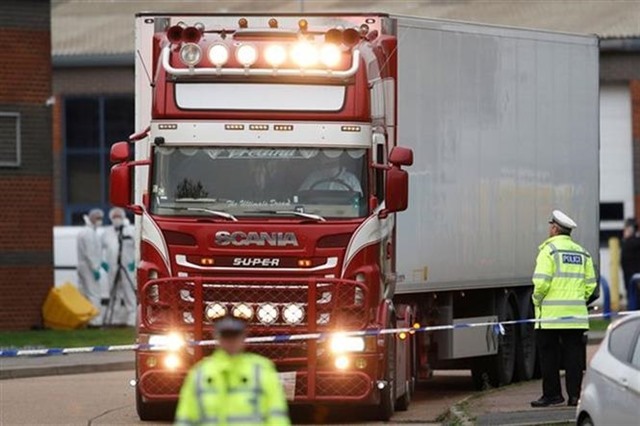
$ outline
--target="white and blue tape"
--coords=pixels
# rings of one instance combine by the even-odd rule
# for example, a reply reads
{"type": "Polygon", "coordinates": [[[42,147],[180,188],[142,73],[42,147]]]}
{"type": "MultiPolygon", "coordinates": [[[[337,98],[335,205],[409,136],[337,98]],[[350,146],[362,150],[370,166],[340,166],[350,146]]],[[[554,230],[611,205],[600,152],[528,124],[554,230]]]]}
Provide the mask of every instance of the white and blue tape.
{"type": "MultiPolygon", "coordinates": [[[[542,319],[527,319],[496,322],[462,323],[450,325],[442,325],[398,328],[388,329],[371,329],[354,331],[340,332],[341,336],[368,336],[450,330],[465,328],[484,327],[492,327],[494,334],[505,334],[505,326],[532,323],[551,323],[572,321],[578,319],[607,318],[632,314],[639,311],[624,311],[619,312],[591,314],[586,316],[571,316],[542,319]]],[[[151,349],[155,347],[148,344],[131,344],[127,345],[98,346],[69,348],[16,349],[0,349],[0,357],[51,356],[59,355],[89,353],[130,351],[151,349]]],[[[307,333],[305,334],[296,334],[250,337],[246,339],[246,343],[263,343],[286,342],[306,340],[322,340],[327,338],[333,333],[307,333]]],[[[189,346],[212,346],[216,344],[216,340],[188,341],[189,346]]]]}

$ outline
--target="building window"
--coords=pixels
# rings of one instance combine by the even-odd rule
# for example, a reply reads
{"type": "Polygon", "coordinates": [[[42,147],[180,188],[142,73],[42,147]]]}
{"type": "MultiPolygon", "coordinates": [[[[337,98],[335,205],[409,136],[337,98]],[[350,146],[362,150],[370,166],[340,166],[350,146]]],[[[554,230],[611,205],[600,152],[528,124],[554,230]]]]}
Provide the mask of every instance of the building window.
{"type": "Polygon", "coordinates": [[[19,167],[21,163],[21,141],[20,118],[20,114],[13,112],[0,112],[0,167],[19,167]]]}
{"type": "Polygon", "coordinates": [[[80,225],[84,223],[83,215],[92,208],[101,208],[106,212],[110,208],[108,192],[110,166],[109,157],[110,148],[113,143],[125,139],[133,132],[134,122],[134,96],[93,96],[89,97],[69,97],[64,100],[64,132],[65,140],[64,163],[64,177],[65,225],[80,225]]]}

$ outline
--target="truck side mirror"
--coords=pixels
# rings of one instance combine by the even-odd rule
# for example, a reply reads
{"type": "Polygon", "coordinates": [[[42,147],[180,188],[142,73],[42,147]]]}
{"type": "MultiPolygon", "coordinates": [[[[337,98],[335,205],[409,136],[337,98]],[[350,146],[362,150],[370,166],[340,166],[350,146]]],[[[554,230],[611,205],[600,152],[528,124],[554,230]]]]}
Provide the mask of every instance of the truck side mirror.
{"type": "Polygon", "coordinates": [[[125,161],[129,160],[130,153],[129,142],[118,142],[111,145],[110,156],[110,160],[113,164],[125,162],[125,161]]]}
{"type": "Polygon", "coordinates": [[[388,158],[388,162],[394,165],[401,166],[411,166],[413,163],[413,151],[408,148],[397,146],[391,149],[391,151],[388,158]]]}
{"type": "Polygon", "coordinates": [[[386,173],[386,186],[385,191],[386,195],[385,204],[385,214],[398,212],[406,210],[408,206],[408,184],[409,180],[407,172],[396,166],[392,166],[386,173]]]}
{"type": "Polygon", "coordinates": [[[131,167],[129,163],[125,162],[116,163],[111,169],[110,176],[110,202],[115,206],[125,208],[129,207],[131,203],[131,167]]]}

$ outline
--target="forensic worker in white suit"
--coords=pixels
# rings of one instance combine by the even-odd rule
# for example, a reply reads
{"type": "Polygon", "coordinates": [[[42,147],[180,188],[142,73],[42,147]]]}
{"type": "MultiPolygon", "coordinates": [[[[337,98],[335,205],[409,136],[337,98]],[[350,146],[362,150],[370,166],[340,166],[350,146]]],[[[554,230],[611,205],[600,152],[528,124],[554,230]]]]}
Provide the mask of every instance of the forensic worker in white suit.
{"type": "Polygon", "coordinates": [[[79,290],[101,313],[89,322],[89,326],[102,326],[101,285],[100,286],[101,269],[107,266],[103,264],[102,245],[98,231],[103,222],[103,212],[99,209],[94,209],[84,216],[85,226],[80,232],[77,237],[78,275],[79,290]]]}
{"type": "Polygon", "coordinates": [[[136,295],[135,262],[135,230],[127,218],[123,209],[116,207],[110,210],[109,215],[111,226],[106,227],[102,236],[102,245],[104,252],[104,258],[108,266],[108,278],[110,294],[110,303],[105,320],[106,325],[119,325],[136,326],[136,308],[137,304],[136,295]]]}

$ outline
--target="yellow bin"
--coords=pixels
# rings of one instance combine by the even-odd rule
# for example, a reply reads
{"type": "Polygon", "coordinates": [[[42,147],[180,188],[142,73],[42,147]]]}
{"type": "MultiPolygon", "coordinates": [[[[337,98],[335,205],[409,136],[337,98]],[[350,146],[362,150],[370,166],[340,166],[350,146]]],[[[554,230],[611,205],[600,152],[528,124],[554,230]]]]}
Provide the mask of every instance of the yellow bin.
{"type": "Polygon", "coordinates": [[[42,308],[44,323],[46,327],[54,329],[75,329],[83,326],[99,313],[98,309],[75,288],[71,283],[66,283],[61,286],[52,288],[49,293],[42,308]]]}

